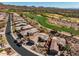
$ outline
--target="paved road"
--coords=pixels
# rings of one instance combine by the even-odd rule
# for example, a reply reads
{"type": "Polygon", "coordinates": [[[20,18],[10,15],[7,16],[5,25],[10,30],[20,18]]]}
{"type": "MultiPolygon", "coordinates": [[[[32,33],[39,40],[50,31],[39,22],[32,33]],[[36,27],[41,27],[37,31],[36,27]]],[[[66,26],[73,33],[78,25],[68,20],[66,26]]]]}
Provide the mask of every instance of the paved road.
{"type": "Polygon", "coordinates": [[[6,34],[7,40],[13,49],[18,53],[23,56],[38,56],[36,55],[22,47],[23,46],[19,47],[14,43],[14,39],[11,33],[10,34],[11,30],[11,24],[12,18],[12,14],[9,14],[9,16],[6,29],[6,34]]]}

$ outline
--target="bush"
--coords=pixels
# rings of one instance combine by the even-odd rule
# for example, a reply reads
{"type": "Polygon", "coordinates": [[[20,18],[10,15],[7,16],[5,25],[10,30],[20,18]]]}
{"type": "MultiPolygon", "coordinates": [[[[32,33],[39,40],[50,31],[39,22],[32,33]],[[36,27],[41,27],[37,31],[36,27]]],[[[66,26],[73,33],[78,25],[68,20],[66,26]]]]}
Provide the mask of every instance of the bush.
{"type": "Polygon", "coordinates": [[[62,49],[65,51],[70,51],[70,47],[71,46],[67,45],[62,49]]]}
{"type": "Polygon", "coordinates": [[[0,53],[4,50],[0,48],[0,53]]]}

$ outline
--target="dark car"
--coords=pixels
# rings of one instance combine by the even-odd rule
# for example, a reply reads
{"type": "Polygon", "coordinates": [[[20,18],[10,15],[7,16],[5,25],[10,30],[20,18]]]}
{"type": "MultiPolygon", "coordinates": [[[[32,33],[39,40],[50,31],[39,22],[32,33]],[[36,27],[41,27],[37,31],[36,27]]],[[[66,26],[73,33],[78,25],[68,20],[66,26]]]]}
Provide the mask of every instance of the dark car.
{"type": "Polygon", "coordinates": [[[17,40],[14,40],[14,43],[18,43],[17,40]]]}
{"type": "Polygon", "coordinates": [[[15,44],[19,47],[22,45],[19,43],[15,44]]]}
{"type": "Polygon", "coordinates": [[[18,40],[14,40],[14,43],[18,46],[20,47],[22,44],[21,42],[18,42],[18,40]]]}
{"type": "Polygon", "coordinates": [[[34,45],[34,41],[30,40],[29,40],[26,44],[30,46],[34,45]]]}

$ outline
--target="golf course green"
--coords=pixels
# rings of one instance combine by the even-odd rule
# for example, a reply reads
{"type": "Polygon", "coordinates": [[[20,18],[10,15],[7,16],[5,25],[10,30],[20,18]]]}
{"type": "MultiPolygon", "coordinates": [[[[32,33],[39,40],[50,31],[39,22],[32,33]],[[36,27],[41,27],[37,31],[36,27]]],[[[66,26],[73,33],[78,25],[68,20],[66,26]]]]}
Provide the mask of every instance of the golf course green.
{"type": "Polygon", "coordinates": [[[32,13],[26,13],[25,15],[30,18],[37,21],[38,22],[43,26],[47,28],[52,29],[57,31],[61,31],[68,32],[74,35],[79,35],[79,30],[75,30],[74,28],[70,27],[71,28],[64,26],[59,26],[55,24],[51,24],[49,23],[47,18],[43,16],[40,16],[39,14],[39,16],[32,13]]]}

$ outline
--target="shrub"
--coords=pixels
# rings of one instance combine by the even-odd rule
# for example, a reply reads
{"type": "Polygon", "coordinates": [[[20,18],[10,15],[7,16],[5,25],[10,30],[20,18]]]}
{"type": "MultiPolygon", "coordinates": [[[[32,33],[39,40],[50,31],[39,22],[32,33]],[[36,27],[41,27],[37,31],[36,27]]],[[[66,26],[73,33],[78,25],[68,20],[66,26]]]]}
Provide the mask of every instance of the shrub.
{"type": "Polygon", "coordinates": [[[70,47],[71,46],[67,45],[62,49],[65,51],[70,51],[70,47]]]}

